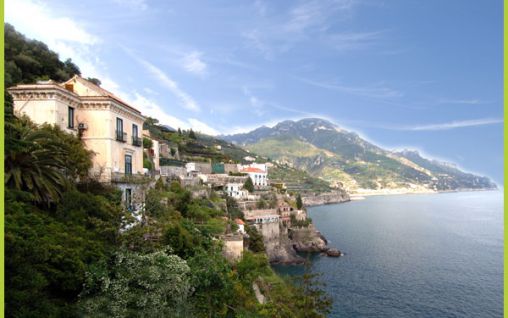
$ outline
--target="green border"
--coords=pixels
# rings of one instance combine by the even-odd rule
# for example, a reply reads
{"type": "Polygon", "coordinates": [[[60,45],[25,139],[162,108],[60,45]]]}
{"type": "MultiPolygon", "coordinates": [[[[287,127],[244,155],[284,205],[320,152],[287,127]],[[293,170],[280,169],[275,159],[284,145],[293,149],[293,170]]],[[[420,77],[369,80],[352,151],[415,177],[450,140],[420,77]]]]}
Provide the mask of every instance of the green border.
{"type": "MultiPolygon", "coordinates": [[[[505,160],[508,155],[507,142],[508,128],[506,124],[508,117],[506,110],[508,102],[508,60],[507,56],[508,48],[508,23],[507,19],[508,13],[508,0],[504,0],[503,17],[504,28],[503,31],[503,72],[504,108],[504,156],[505,160]]],[[[506,230],[508,226],[508,219],[506,211],[506,203],[504,206],[505,215],[504,213],[504,276],[503,274],[504,282],[503,286],[504,312],[504,317],[508,317],[508,308],[507,304],[508,296],[506,292],[508,285],[508,264],[506,260],[506,256],[508,251],[507,245],[508,233],[506,230]]],[[[504,180],[508,180],[508,172],[506,168],[506,164],[504,164],[504,180]]],[[[503,184],[504,193],[504,197],[508,196],[508,191],[503,184]]]]}
{"type": "MultiPolygon", "coordinates": [[[[4,222],[4,163],[4,98],[2,98],[0,110],[0,164],[0,188],[0,265],[0,317],[3,318],[5,310],[4,303],[5,305],[4,298],[5,297],[4,288],[5,284],[4,273],[4,222]]],[[[0,29],[1,29],[0,36],[0,91],[4,92],[4,23],[2,23],[0,29]]],[[[0,12],[1,21],[4,21],[4,1],[0,0],[1,5],[0,12]]]]}
{"type": "MultiPolygon", "coordinates": [[[[2,98],[0,110],[0,183],[0,265],[0,318],[3,318],[5,313],[4,298],[5,294],[4,289],[5,284],[4,273],[4,222],[4,166],[4,98],[2,98]]],[[[4,23],[2,23],[0,29],[1,29],[0,42],[0,91],[4,92],[4,23]]],[[[4,1],[0,0],[1,5],[0,12],[1,21],[4,21],[4,1]]]]}

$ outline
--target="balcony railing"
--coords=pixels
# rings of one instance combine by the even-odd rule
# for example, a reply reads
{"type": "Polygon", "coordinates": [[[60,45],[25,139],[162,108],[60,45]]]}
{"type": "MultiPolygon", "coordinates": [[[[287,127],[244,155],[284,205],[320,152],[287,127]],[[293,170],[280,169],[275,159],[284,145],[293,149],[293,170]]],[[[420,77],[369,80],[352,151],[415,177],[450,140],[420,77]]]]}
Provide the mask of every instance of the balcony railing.
{"type": "Polygon", "coordinates": [[[137,136],[133,136],[132,139],[132,143],[134,146],[138,146],[138,147],[142,146],[142,140],[141,138],[137,136]]]}
{"type": "Polygon", "coordinates": [[[122,142],[126,142],[127,140],[127,133],[125,132],[120,131],[116,131],[116,140],[122,142]]]}

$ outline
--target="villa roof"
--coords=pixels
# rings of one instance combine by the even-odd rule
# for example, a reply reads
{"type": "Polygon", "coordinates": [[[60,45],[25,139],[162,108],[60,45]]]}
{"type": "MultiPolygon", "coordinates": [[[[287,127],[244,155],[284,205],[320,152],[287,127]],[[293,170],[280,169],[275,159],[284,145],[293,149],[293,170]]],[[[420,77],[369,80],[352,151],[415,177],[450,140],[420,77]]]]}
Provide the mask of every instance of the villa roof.
{"type": "Polygon", "coordinates": [[[243,169],[242,168],[241,172],[249,172],[262,173],[266,173],[266,172],[258,168],[252,167],[248,167],[243,169]]]}
{"type": "Polygon", "coordinates": [[[65,88],[65,84],[69,84],[74,81],[78,81],[82,84],[86,86],[91,90],[92,90],[98,94],[98,96],[79,96],[81,97],[90,98],[103,96],[104,97],[108,97],[116,101],[132,111],[137,112],[135,113],[142,114],[139,110],[129,104],[111,92],[85,79],[78,75],[74,75],[71,79],[59,85],[65,88]]]}
{"type": "Polygon", "coordinates": [[[235,219],[235,223],[239,225],[244,225],[245,224],[243,220],[239,219],[235,219]]]}

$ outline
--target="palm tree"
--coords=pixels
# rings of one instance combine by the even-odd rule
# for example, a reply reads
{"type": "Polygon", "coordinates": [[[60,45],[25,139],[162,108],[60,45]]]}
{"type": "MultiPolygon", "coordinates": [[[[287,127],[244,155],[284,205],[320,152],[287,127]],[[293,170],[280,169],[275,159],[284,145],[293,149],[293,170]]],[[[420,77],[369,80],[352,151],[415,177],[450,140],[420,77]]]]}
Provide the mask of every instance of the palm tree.
{"type": "Polygon", "coordinates": [[[67,149],[57,137],[49,132],[38,128],[26,118],[21,118],[6,122],[5,157],[5,185],[11,188],[31,193],[33,200],[39,203],[43,202],[48,203],[58,201],[62,194],[69,184],[68,180],[65,175],[65,159],[67,155],[67,149]]]}

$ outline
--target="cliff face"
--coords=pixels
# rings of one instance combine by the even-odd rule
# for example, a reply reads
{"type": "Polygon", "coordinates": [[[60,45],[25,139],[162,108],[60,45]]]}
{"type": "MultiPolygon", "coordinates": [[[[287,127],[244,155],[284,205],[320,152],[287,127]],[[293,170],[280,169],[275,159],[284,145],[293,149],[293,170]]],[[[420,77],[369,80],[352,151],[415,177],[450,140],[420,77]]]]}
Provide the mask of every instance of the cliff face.
{"type": "Polygon", "coordinates": [[[319,252],[324,252],[328,250],[327,243],[326,239],[322,236],[320,232],[316,230],[315,226],[311,223],[308,227],[296,228],[290,228],[288,235],[290,239],[292,247],[299,252],[308,252],[312,253],[319,252]]]}
{"type": "Polygon", "coordinates": [[[258,231],[262,234],[267,256],[268,256],[270,263],[275,264],[296,264],[303,263],[304,259],[297,255],[295,250],[293,248],[288,236],[287,228],[277,223],[269,223],[256,225],[258,231]]]}
{"type": "Polygon", "coordinates": [[[337,190],[335,191],[318,194],[313,195],[309,195],[302,197],[303,204],[306,206],[312,206],[330,204],[338,203],[343,202],[350,201],[350,196],[346,191],[342,190],[337,190]]]}
{"type": "Polygon", "coordinates": [[[298,255],[297,252],[314,253],[328,251],[327,241],[315,227],[312,223],[306,227],[293,227],[288,229],[284,226],[277,223],[269,223],[267,224],[257,225],[258,231],[262,234],[267,256],[271,264],[300,264],[304,262],[304,258],[298,255]]]}

